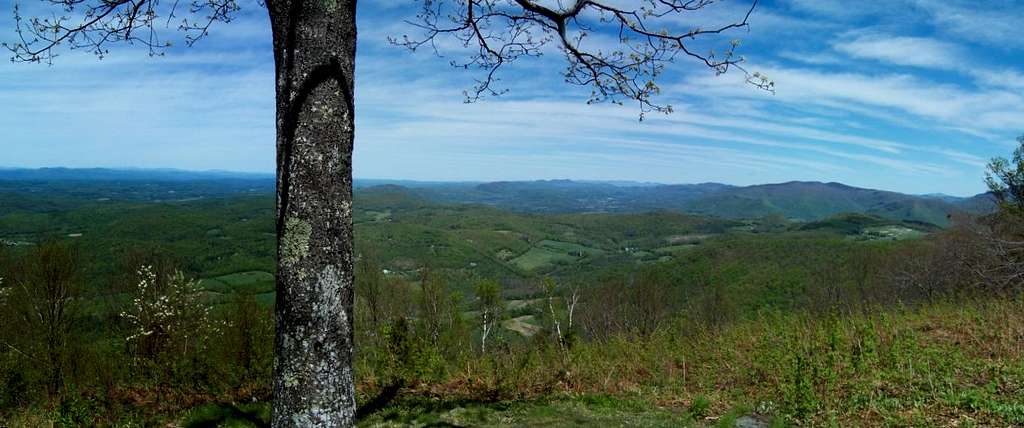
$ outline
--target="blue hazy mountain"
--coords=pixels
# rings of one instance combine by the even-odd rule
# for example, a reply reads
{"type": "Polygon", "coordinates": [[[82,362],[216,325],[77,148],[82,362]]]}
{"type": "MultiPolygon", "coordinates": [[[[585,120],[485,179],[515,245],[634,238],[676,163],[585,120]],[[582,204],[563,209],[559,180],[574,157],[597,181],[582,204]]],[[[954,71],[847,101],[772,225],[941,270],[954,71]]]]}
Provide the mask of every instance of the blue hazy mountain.
{"type": "MultiPolygon", "coordinates": [[[[967,198],[949,196],[911,195],[894,192],[853,187],[839,183],[805,182],[798,181],[750,186],[735,186],[718,183],[656,185],[566,180],[542,180],[477,183],[445,183],[406,185],[391,182],[387,188],[388,198],[396,199],[396,187],[404,188],[416,198],[433,202],[484,204],[522,212],[552,213],[557,212],[637,212],[659,210],[674,210],[733,219],[779,216],[798,221],[816,221],[842,213],[864,213],[892,220],[924,222],[939,225],[948,225],[950,214],[983,212],[993,209],[991,195],[982,194],[967,198]]],[[[377,188],[363,185],[359,192],[372,192],[377,188]]]]}
{"type": "Polygon", "coordinates": [[[215,170],[205,171],[193,171],[174,169],[108,168],[71,168],[55,167],[34,169],[18,168],[10,168],[0,169],[0,180],[39,181],[71,180],[80,181],[190,181],[213,180],[274,180],[274,174],[236,172],[215,170]]]}
{"type": "MultiPolygon", "coordinates": [[[[735,219],[779,216],[798,221],[816,221],[842,213],[864,213],[892,220],[925,222],[940,225],[948,225],[948,216],[963,212],[976,213],[991,210],[994,204],[990,195],[984,194],[964,198],[940,194],[915,195],[849,186],[844,184],[800,181],[748,186],[736,186],[718,183],[678,184],[662,184],[645,182],[553,180],[481,182],[439,182],[381,179],[355,179],[356,193],[365,195],[364,200],[371,200],[376,196],[399,204],[407,197],[411,203],[484,204],[521,212],[547,213],[608,212],[636,212],[671,210],[735,219]]],[[[39,169],[0,169],[0,192],[14,192],[26,195],[43,192],[55,192],[81,200],[118,199],[168,201],[246,194],[273,194],[275,182],[273,174],[245,173],[225,171],[189,171],[172,169],[43,168],[39,169]]]]}

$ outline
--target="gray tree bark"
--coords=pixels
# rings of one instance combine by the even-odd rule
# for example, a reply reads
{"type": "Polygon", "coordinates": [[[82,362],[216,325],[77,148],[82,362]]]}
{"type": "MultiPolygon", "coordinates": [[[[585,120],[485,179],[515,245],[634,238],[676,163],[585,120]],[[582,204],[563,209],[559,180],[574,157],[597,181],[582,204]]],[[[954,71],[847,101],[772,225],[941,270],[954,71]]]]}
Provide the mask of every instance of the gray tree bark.
{"type": "Polygon", "coordinates": [[[356,0],[268,0],[276,67],[277,129],[277,208],[278,264],[275,319],[276,329],[272,427],[341,427],[354,425],[356,408],[352,364],[353,336],[352,326],[353,280],[352,175],[351,171],[354,130],[353,82],[356,45],[356,0]]]}

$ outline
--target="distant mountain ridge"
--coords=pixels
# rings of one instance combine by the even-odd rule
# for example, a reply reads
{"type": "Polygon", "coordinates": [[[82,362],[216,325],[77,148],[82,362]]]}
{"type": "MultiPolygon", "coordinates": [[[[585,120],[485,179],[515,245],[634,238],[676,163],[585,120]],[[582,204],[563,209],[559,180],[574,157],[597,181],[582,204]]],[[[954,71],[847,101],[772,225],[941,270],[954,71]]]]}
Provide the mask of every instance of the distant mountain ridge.
{"type": "Polygon", "coordinates": [[[80,181],[186,181],[209,180],[274,180],[274,174],[238,172],[218,170],[196,171],[164,168],[160,169],[125,168],[79,168],[50,167],[37,169],[21,168],[0,168],[0,180],[41,181],[73,180],[80,181]]]}
{"type": "MultiPolygon", "coordinates": [[[[888,191],[860,188],[834,182],[827,183],[802,181],[746,186],[735,186],[717,183],[625,186],[620,183],[543,180],[539,181],[509,181],[482,183],[446,183],[409,187],[392,184],[387,187],[388,199],[393,201],[401,188],[417,200],[445,203],[490,205],[521,212],[553,213],[560,212],[636,212],[660,210],[673,210],[732,219],[743,219],[779,216],[798,221],[819,221],[842,213],[862,213],[892,220],[928,223],[941,226],[949,225],[949,216],[959,213],[978,213],[990,210],[995,206],[989,194],[981,194],[967,198],[949,196],[911,195],[888,191]]],[[[379,188],[370,186],[359,188],[362,194],[371,194],[379,188]]]]}
{"type": "MultiPolygon", "coordinates": [[[[679,211],[731,219],[743,219],[778,216],[801,221],[819,221],[841,213],[862,213],[898,221],[924,222],[942,226],[947,225],[951,214],[987,212],[995,207],[991,194],[981,194],[965,198],[940,194],[912,195],[880,190],[860,188],[834,182],[795,181],[747,186],[736,186],[718,183],[678,184],[659,184],[649,182],[553,180],[480,182],[428,182],[405,180],[355,179],[357,200],[378,200],[396,204],[483,204],[521,212],[547,213],[679,211]],[[370,197],[359,198],[360,193],[370,197]]],[[[191,182],[211,183],[224,188],[205,191],[211,194],[220,194],[257,191],[273,192],[274,175],[223,171],[189,171],[172,169],[58,168],[0,169],[0,181],[9,182],[4,187],[14,191],[17,182],[69,182],[78,181],[143,183],[148,182],[176,183],[171,190],[187,189],[191,182]]]]}

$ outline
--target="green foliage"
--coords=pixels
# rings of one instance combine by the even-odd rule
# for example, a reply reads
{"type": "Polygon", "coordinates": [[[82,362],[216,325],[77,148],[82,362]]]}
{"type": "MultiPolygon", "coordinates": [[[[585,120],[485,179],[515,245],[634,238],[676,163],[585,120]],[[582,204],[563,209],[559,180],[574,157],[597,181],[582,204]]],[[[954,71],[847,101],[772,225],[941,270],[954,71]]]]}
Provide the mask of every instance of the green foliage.
{"type": "Polygon", "coordinates": [[[28,404],[31,398],[30,393],[31,389],[30,380],[27,375],[28,371],[28,367],[24,366],[15,355],[6,352],[0,355],[0,397],[0,415],[19,407],[28,404]]]}
{"type": "MultiPolygon", "coordinates": [[[[987,300],[971,302],[938,303],[914,310],[877,308],[868,315],[838,313],[825,318],[801,314],[767,314],[708,330],[682,322],[667,334],[578,344],[569,365],[573,386],[535,400],[502,401],[493,407],[478,402],[480,390],[448,386],[447,404],[411,395],[364,423],[453,423],[472,409],[473,424],[487,426],[587,423],[621,425],[635,421],[644,426],[702,426],[708,416],[718,419],[717,426],[730,426],[739,420],[752,418],[776,426],[941,426],[971,422],[984,426],[1015,426],[1018,422],[1024,369],[1018,364],[1020,353],[1017,333],[1024,325],[1020,301],[987,300]],[[684,418],[658,419],[651,403],[656,401],[684,418]],[[851,363],[855,350],[862,349],[859,367],[851,363]]],[[[451,375],[454,379],[502,376],[518,388],[502,393],[516,395],[531,385],[564,382],[564,378],[550,376],[550,369],[561,357],[524,345],[512,353],[489,358],[502,362],[500,375],[481,365],[472,364],[451,375]]]]}
{"type": "Polygon", "coordinates": [[[504,303],[501,297],[501,288],[497,281],[491,280],[480,280],[474,287],[474,294],[477,300],[477,308],[480,310],[492,310],[499,311],[503,308],[504,303]]]}
{"type": "MultiPolygon", "coordinates": [[[[0,310],[7,314],[5,329],[10,337],[2,337],[5,346],[21,356],[32,359],[43,380],[46,397],[52,402],[59,401],[64,392],[63,387],[70,368],[77,356],[74,327],[79,308],[81,283],[79,259],[75,250],[71,245],[57,242],[47,242],[37,246],[11,263],[0,275],[10,285],[0,297],[0,310]]],[[[18,383],[20,376],[12,376],[12,380],[18,383]]]]}
{"type": "Polygon", "coordinates": [[[72,388],[71,388],[67,395],[60,403],[55,411],[54,420],[54,425],[64,428],[71,428],[94,425],[95,416],[98,412],[98,408],[97,404],[91,397],[80,394],[72,388]]]}
{"type": "MultiPolygon", "coordinates": [[[[50,239],[75,240],[82,256],[83,277],[88,287],[85,291],[92,293],[102,292],[99,286],[115,275],[125,270],[124,261],[139,257],[139,253],[171,254],[178,259],[177,268],[194,277],[212,277],[239,272],[254,271],[274,272],[275,234],[273,219],[273,200],[270,196],[187,201],[172,203],[147,203],[116,201],[93,202],[65,211],[21,212],[0,217],[0,239],[29,243],[35,243],[50,239]],[[216,237],[208,237],[207,232],[215,229],[220,231],[216,237]],[[82,234],[75,238],[68,238],[73,234],[82,234]]],[[[0,194],[0,206],[4,203],[0,194]]],[[[130,267],[135,270],[139,264],[130,267]]]]}
{"type": "Polygon", "coordinates": [[[857,213],[848,213],[834,216],[818,221],[806,223],[798,227],[799,230],[810,231],[826,231],[867,240],[874,239],[902,239],[920,237],[925,233],[936,232],[939,228],[933,224],[914,221],[893,221],[872,215],[857,213]],[[896,231],[893,233],[885,233],[889,231],[896,231]]]}
{"type": "Polygon", "coordinates": [[[700,395],[695,397],[687,409],[687,413],[693,418],[699,420],[708,416],[711,407],[711,403],[704,395],[700,395]]]}
{"type": "Polygon", "coordinates": [[[786,411],[788,416],[797,420],[803,420],[812,414],[817,409],[817,401],[813,383],[815,382],[817,373],[808,361],[810,357],[803,352],[797,350],[792,357],[790,376],[787,380],[783,398],[786,411]]]}
{"type": "Polygon", "coordinates": [[[497,327],[501,320],[504,309],[504,302],[501,296],[501,291],[500,286],[495,280],[480,280],[474,287],[474,294],[476,302],[475,306],[480,315],[481,339],[481,353],[486,353],[487,340],[493,330],[497,327]]]}
{"type": "Polygon", "coordinates": [[[219,323],[214,322],[209,304],[202,300],[198,283],[185,277],[181,272],[176,272],[164,281],[158,281],[156,275],[149,266],[142,266],[138,272],[138,284],[131,296],[131,302],[121,315],[128,324],[128,335],[124,339],[134,360],[142,372],[156,380],[168,375],[174,378],[193,378],[201,374],[203,361],[199,354],[206,352],[210,341],[221,333],[219,323]]]}
{"type": "Polygon", "coordinates": [[[223,324],[223,336],[224,346],[220,349],[210,349],[214,352],[220,351],[226,353],[220,357],[226,361],[234,361],[230,374],[232,379],[231,384],[241,385],[249,383],[257,385],[263,391],[254,391],[257,395],[268,393],[267,386],[263,382],[271,377],[273,366],[273,341],[274,327],[272,310],[259,304],[253,295],[236,295],[236,300],[226,315],[223,324]]]}
{"type": "Polygon", "coordinates": [[[440,368],[444,365],[443,359],[436,344],[417,334],[405,318],[398,318],[384,327],[382,334],[384,339],[386,355],[385,369],[388,376],[383,380],[388,384],[413,384],[421,381],[435,379],[440,368]]]}
{"type": "MultiPolygon", "coordinates": [[[[921,247],[943,248],[944,240],[862,240],[878,228],[901,227],[941,235],[928,226],[850,214],[798,227],[781,218],[742,222],[665,212],[642,214],[520,214],[479,206],[442,206],[410,198],[397,188],[357,203],[356,366],[360,402],[391,385],[405,385],[398,402],[364,422],[386,424],[645,426],[731,425],[746,419],[806,425],[951,425],[967,418],[981,424],[1004,426],[1022,423],[1019,333],[1024,327],[1019,301],[980,295],[981,300],[946,303],[942,292],[928,300],[888,279],[903,270],[897,260],[918,260],[921,247]],[[485,310],[491,329],[487,353],[475,352],[485,310]],[[519,266],[529,255],[544,255],[531,266],[519,266]],[[565,327],[560,341],[546,333],[565,327]],[[570,302],[577,306],[569,327],[570,302]]],[[[82,258],[81,289],[71,316],[60,401],[46,403],[49,366],[9,348],[0,349],[0,417],[14,426],[56,424],[236,426],[265,423],[273,358],[273,203],[268,195],[167,203],[144,200],[87,201],[0,214],[0,238],[36,243],[48,236],[85,231],[76,241],[82,258]],[[160,340],[155,359],[144,358],[139,346],[124,339],[139,333],[138,325],[118,315],[166,293],[138,293],[138,265],[153,266],[153,291],[187,284],[175,299],[202,310],[173,318],[208,321],[212,330],[182,322],[171,331],[203,334],[204,340],[160,340]]],[[[37,245],[17,245],[1,263],[0,323],[14,322],[7,297],[20,276],[6,271],[40,258],[37,245]]],[[[29,330],[0,328],[0,345],[33,343],[29,330]]]]}
{"type": "Polygon", "coordinates": [[[986,184],[999,203],[1000,208],[1016,215],[1024,215],[1024,135],[1017,138],[1018,146],[1014,151],[1011,159],[999,157],[993,158],[987,166],[986,177],[986,184]]]}

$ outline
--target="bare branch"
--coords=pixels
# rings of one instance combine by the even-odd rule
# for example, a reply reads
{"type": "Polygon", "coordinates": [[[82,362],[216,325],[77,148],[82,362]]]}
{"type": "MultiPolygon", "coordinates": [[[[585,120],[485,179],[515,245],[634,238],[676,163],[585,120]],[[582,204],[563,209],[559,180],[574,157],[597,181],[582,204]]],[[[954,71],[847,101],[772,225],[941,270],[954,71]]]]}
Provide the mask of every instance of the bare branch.
{"type": "Polygon", "coordinates": [[[739,40],[730,40],[723,51],[702,53],[692,46],[701,40],[748,27],[748,21],[758,2],[754,0],[739,21],[708,29],[694,28],[685,30],[663,28],[669,16],[695,13],[713,4],[715,0],[638,0],[635,8],[628,9],[595,0],[576,0],[567,6],[551,7],[534,0],[424,0],[416,21],[409,23],[424,32],[418,37],[391,38],[391,43],[414,50],[428,44],[439,57],[438,43],[450,38],[471,51],[465,59],[450,61],[454,67],[480,69],[484,75],[466,95],[468,103],[485,95],[497,95],[505,91],[493,89],[499,68],[525,56],[541,56],[548,44],[554,41],[567,60],[564,78],[569,83],[593,88],[588,103],[607,102],[621,104],[627,100],[638,102],[642,115],[650,111],[668,113],[672,106],[655,103],[652,98],[661,92],[656,82],[668,65],[681,55],[698,61],[718,74],[724,74],[734,67],[745,74],[747,82],[767,91],[774,91],[774,85],[766,76],[748,73],[741,65],[745,60],[735,53],[740,44],[739,40]],[[606,50],[584,46],[584,40],[614,35],[618,45],[606,50]]]}
{"type": "Polygon", "coordinates": [[[161,55],[172,43],[161,39],[159,30],[169,28],[177,22],[177,29],[185,33],[185,43],[190,46],[206,35],[214,22],[229,22],[233,14],[239,10],[236,0],[192,0],[185,16],[176,21],[180,0],[170,2],[158,0],[47,0],[51,5],[60,7],[60,14],[53,14],[48,17],[25,16],[17,3],[14,7],[16,42],[1,44],[12,53],[11,60],[15,62],[45,62],[51,65],[60,45],[72,49],[86,49],[101,58],[109,53],[108,45],[120,42],[145,46],[151,55],[161,55]]]}

